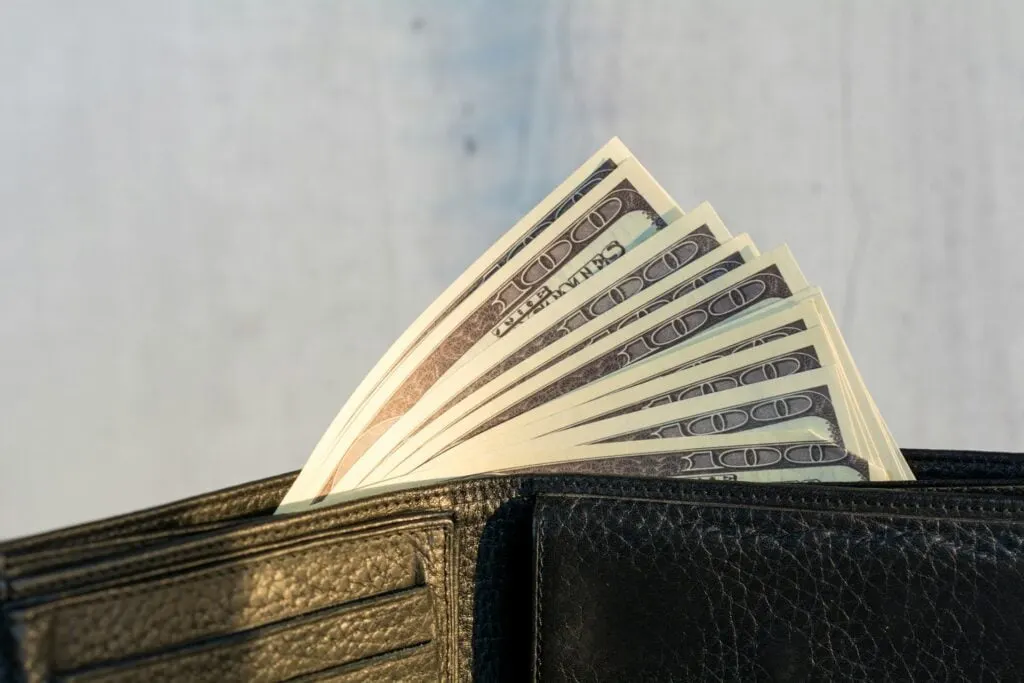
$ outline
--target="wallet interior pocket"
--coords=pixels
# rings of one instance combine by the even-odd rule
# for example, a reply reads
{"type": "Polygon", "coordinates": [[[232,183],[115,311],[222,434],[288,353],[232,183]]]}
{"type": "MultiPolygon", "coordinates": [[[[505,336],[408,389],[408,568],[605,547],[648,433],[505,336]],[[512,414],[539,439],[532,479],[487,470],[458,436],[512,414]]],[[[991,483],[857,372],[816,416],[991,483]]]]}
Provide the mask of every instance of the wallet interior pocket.
{"type": "Polygon", "coordinates": [[[892,509],[884,511],[885,496],[851,493],[836,492],[830,509],[723,500],[717,503],[575,495],[541,495],[535,510],[535,592],[534,679],[539,681],[704,680],[1012,680],[1024,667],[1024,626],[1018,617],[1024,610],[1024,523],[1004,518],[999,501],[891,491],[892,509]],[[870,497],[875,506],[860,505],[870,497]]]}
{"type": "Polygon", "coordinates": [[[116,572],[109,566],[84,567],[23,579],[32,582],[24,597],[5,606],[5,619],[18,636],[16,658],[25,664],[31,681],[95,666],[109,666],[126,659],[145,657],[269,626],[372,598],[422,587],[430,594],[435,632],[444,636],[450,629],[451,602],[449,581],[452,539],[450,514],[413,515],[295,537],[276,533],[262,538],[262,546],[245,536],[244,553],[233,557],[229,550],[236,536],[229,534],[205,540],[221,550],[210,559],[170,553],[154,575],[108,586],[116,572]],[[91,572],[99,576],[98,583],[88,583],[91,572]]]}
{"type": "Polygon", "coordinates": [[[382,658],[394,669],[405,663],[413,650],[419,653],[415,658],[421,669],[439,679],[436,653],[432,647],[435,635],[430,593],[424,586],[304,615],[277,623],[171,649],[164,652],[71,672],[57,678],[64,683],[154,683],[176,681],[195,683],[270,683],[309,676],[337,677],[386,671],[382,658]]]}
{"type": "Polygon", "coordinates": [[[434,642],[404,649],[318,672],[287,679],[287,683],[376,683],[385,681],[407,683],[437,683],[442,680],[442,675],[436,666],[437,652],[434,642]]]}
{"type": "Polygon", "coordinates": [[[81,562],[33,571],[23,571],[21,567],[8,568],[5,584],[8,599],[23,600],[48,594],[111,588],[147,580],[174,576],[191,569],[198,569],[210,564],[238,560],[278,549],[286,550],[297,545],[309,546],[324,538],[345,534],[354,538],[361,535],[381,533],[425,519],[423,515],[411,515],[370,519],[361,523],[344,524],[329,514],[320,513],[320,519],[293,517],[270,517],[201,534],[81,562]]]}

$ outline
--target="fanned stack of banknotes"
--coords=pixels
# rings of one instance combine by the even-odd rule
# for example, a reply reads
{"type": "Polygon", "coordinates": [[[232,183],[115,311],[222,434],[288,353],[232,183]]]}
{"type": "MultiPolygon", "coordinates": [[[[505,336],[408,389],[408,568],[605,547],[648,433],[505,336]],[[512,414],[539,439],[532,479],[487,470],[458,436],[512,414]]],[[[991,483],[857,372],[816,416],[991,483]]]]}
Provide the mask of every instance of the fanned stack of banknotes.
{"type": "Polygon", "coordinates": [[[316,447],[278,512],[296,512],[400,488],[488,473],[584,473],[769,482],[893,480],[914,478],[865,386],[821,292],[806,281],[789,249],[783,245],[762,253],[748,234],[732,235],[708,203],[685,214],[618,139],[611,140],[478,258],[397,340],[350,397],[316,447]]]}

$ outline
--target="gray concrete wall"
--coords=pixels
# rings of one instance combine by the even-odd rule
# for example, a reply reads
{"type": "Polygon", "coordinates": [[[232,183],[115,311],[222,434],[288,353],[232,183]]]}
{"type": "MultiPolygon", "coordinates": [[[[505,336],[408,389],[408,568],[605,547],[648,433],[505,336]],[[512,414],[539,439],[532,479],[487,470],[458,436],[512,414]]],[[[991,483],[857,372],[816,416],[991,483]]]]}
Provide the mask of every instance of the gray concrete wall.
{"type": "Polygon", "coordinates": [[[709,199],[734,232],[750,232],[764,249],[788,241],[809,277],[824,288],[878,404],[904,446],[1024,449],[1024,386],[1021,255],[1024,250],[1024,6],[1011,1],[797,2],[321,2],[31,2],[0,2],[0,384],[0,537],[77,522],[299,467],[356,382],[414,316],[513,221],[610,136],[619,134],[684,208],[709,199]]]}

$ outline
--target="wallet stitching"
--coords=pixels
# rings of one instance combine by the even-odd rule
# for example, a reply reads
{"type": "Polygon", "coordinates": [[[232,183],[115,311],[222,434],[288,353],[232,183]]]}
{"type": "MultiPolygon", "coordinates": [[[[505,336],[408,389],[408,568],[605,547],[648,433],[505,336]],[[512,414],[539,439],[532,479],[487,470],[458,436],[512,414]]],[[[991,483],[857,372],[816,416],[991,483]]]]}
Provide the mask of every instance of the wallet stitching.
{"type": "MultiPolygon", "coordinates": [[[[689,491],[679,486],[667,485],[663,482],[647,481],[626,484],[601,481],[599,482],[577,480],[564,481],[564,490],[589,492],[598,491],[617,493],[639,491],[648,495],[686,495],[696,498],[759,502],[770,501],[809,504],[820,504],[824,502],[836,502],[848,505],[883,507],[893,509],[924,509],[942,512],[952,509],[973,512],[1010,515],[1024,511],[1024,505],[1005,506],[991,500],[989,506],[960,500],[952,505],[946,502],[912,502],[889,500],[877,500],[850,492],[823,492],[819,495],[770,493],[766,494],[755,491],[715,491],[706,489],[689,491]]],[[[458,504],[471,504],[507,496],[515,497],[516,490],[521,487],[524,479],[517,477],[508,479],[465,482],[447,489],[416,492],[414,497],[409,491],[405,499],[376,502],[362,508],[362,512],[392,511],[434,497],[440,503],[446,502],[446,492],[458,504]]],[[[563,492],[541,490],[535,492],[542,494],[563,492]]],[[[525,491],[523,497],[530,495],[525,491]]]]}
{"type": "Polygon", "coordinates": [[[458,622],[459,592],[457,582],[458,574],[454,564],[458,549],[458,535],[454,524],[444,529],[444,542],[441,552],[441,571],[442,575],[441,592],[444,596],[445,608],[443,615],[445,631],[442,642],[437,643],[436,655],[443,675],[452,680],[457,679],[458,655],[458,622]]]}
{"type": "MultiPolygon", "coordinates": [[[[458,490],[451,484],[447,485],[452,503],[452,510],[458,522],[450,557],[452,576],[451,590],[454,599],[451,615],[453,630],[453,637],[451,643],[453,680],[474,680],[474,658],[480,653],[474,649],[474,631],[476,600],[474,578],[481,547],[480,540],[488,519],[505,502],[523,500],[523,496],[516,496],[515,486],[509,485],[508,479],[472,482],[483,485],[474,487],[478,493],[482,490],[489,489],[484,496],[467,495],[465,490],[458,490]]],[[[463,482],[458,485],[467,490],[467,483],[463,482]]]]}
{"type": "MultiPolygon", "coordinates": [[[[131,597],[151,591],[152,585],[136,585],[116,588],[117,594],[112,596],[110,591],[104,591],[96,595],[88,595],[72,598],[64,602],[54,602],[24,609],[24,615],[43,614],[50,611],[68,608],[88,607],[94,604],[131,597]]],[[[240,567],[217,567],[200,570],[188,576],[174,577],[158,580],[161,587],[183,587],[199,581],[228,576],[239,571],[240,567]]],[[[395,539],[371,537],[348,541],[354,545],[380,545],[395,539]]],[[[299,547],[281,553],[277,558],[283,560],[290,560],[303,553],[308,552],[308,548],[299,547]]],[[[432,528],[426,526],[418,528],[401,530],[401,535],[415,535],[422,534],[432,528]]],[[[396,530],[389,530],[393,535],[396,530]]],[[[327,541],[333,539],[321,539],[327,541]]]]}
{"type": "MultiPolygon", "coordinates": [[[[810,505],[835,501],[845,506],[850,513],[864,506],[875,508],[938,511],[962,510],[1003,515],[1011,515],[1014,511],[998,504],[970,503],[959,501],[954,503],[882,500],[847,493],[818,495],[769,493],[764,494],[753,491],[715,491],[707,490],[687,491],[685,487],[660,485],[654,485],[650,482],[627,484],[576,480],[564,482],[565,488],[571,491],[624,493],[632,491],[648,495],[671,493],[677,495],[688,494],[692,502],[709,499],[722,501],[785,502],[810,505]]],[[[367,504],[354,510],[347,510],[339,518],[363,516],[374,511],[391,511],[404,508],[427,501],[441,505],[454,498],[460,503],[467,504],[515,493],[516,487],[522,480],[517,478],[472,482],[445,490],[437,489],[420,492],[413,496],[367,504]]],[[[273,537],[292,536],[313,520],[301,520],[298,524],[281,528],[273,537]]],[[[94,596],[89,602],[101,602],[109,596],[94,596]]],[[[302,553],[301,548],[284,556],[302,553]]],[[[58,607],[53,604],[39,607],[58,607]]],[[[666,502],[650,500],[649,503],[666,502]]],[[[86,604],[77,602],[71,604],[86,604]]]]}
{"type": "MultiPolygon", "coordinates": [[[[155,521],[186,521],[195,519],[196,513],[209,513],[217,508],[234,502],[239,496],[238,489],[230,488],[170,504],[162,509],[136,512],[116,520],[92,523],[34,538],[27,538],[22,542],[14,540],[6,544],[0,544],[0,552],[30,552],[34,548],[56,542],[113,534],[124,528],[141,528],[155,521]],[[200,505],[189,507],[189,503],[197,498],[200,505]]],[[[995,452],[985,455],[966,455],[971,451],[955,451],[955,456],[947,452],[937,453],[910,449],[913,460],[948,464],[955,467],[956,463],[1007,467],[1024,470],[1024,463],[1020,466],[1008,461],[1011,455],[995,452]]],[[[289,475],[280,475],[262,482],[246,485],[244,504],[238,507],[245,508],[251,504],[251,500],[267,493],[288,486],[281,480],[289,475]]]]}
{"type": "MultiPolygon", "coordinates": [[[[438,594],[442,602],[441,611],[432,605],[433,624],[435,628],[435,640],[440,640],[445,643],[444,647],[448,647],[449,636],[451,629],[449,614],[450,610],[450,600],[448,584],[449,574],[447,564],[448,539],[450,538],[450,529],[442,527],[435,530],[428,530],[423,535],[430,552],[426,554],[420,547],[414,546],[417,553],[432,571],[436,565],[437,576],[435,580],[436,585],[430,585],[428,580],[428,589],[431,595],[438,594]],[[434,535],[440,531],[442,544],[441,553],[437,553],[434,535]]],[[[442,647],[437,647],[438,664],[442,674],[447,675],[449,671],[449,661],[450,657],[442,652],[442,647]]]]}
{"type": "MultiPolygon", "coordinates": [[[[945,526],[952,536],[961,534],[977,539],[981,529],[991,529],[993,523],[1000,525],[998,529],[1012,537],[1014,544],[1009,545],[992,537],[992,543],[1008,550],[1018,550],[1024,546],[1024,525],[1020,522],[963,518],[952,520],[928,517],[916,518],[895,518],[888,523],[885,519],[872,516],[858,518],[872,521],[883,526],[882,532],[900,537],[928,535],[922,530],[899,528],[899,523],[927,523],[945,526]]],[[[774,521],[787,521],[779,518],[791,517],[795,521],[804,522],[808,529],[829,537],[842,537],[853,539],[877,537],[878,532],[859,533],[850,528],[851,519],[844,511],[765,508],[742,508],[716,507],[710,509],[725,512],[740,509],[754,515],[766,517],[774,521]],[[818,520],[828,520],[826,524],[811,524],[818,520]],[[813,520],[802,519],[805,515],[813,520]]],[[[650,507],[693,507],[686,501],[604,498],[598,497],[578,496],[570,501],[567,506],[553,506],[563,525],[570,510],[580,504],[587,504],[595,508],[631,505],[650,507]]],[[[729,514],[731,527],[743,531],[784,538],[793,534],[792,530],[782,533],[751,523],[744,523],[729,514]]],[[[697,529],[697,533],[704,534],[704,529],[697,529]]],[[[542,518],[541,529],[544,523],[542,518]]]]}
{"type": "MultiPolygon", "coordinates": [[[[854,516],[871,518],[888,515],[896,515],[910,519],[964,521],[978,523],[993,523],[1010,524],[1024,521],[1019,516],[981,517],[966,516],[950,517],[951,513],[964,512],[958,506],[940,506],[939,511],[928,506],[922,511],[920,506],[907,504],[896,509],[879,509],[883,506],[866,505],[862,507],[827,508],[814,503],[826,503],[830,501],[798,501],[810,504],[806,506],[792,504],[793,500],[734,501],[726,498],[719,500],[706,500],[695,498],[654,498],[629,495],[629,492],[614,491],[610,492],[561,492],[540,494],[542,498],[578,501],[600,500],[610,502],[631,502],[639,504],[662,504],[694,507],[707,506],[745,510],[783,511],[792,513],[827,514],[849,517],[854,516]]],[[[968,508],[967,512],[977,512],[968,508]]]]}
{"type": "Polygon", "coordinates": [[[467,519],[460,523],[457,536],[457,550],[452,556],[454,580],[452,586],[457,598],[453,611],[454,626],[457,630],[453,645],[459,676],[469,680],[473,679],[474,658],[477,653],[474,648],[474,640],[472,636],[463,638],[461,634],[472,633],[475,623],[475,613],[477,598],[475,592],[474,571],[480,556],[480,542],[486,522],[480,519],[467,519]],[[462,543],[469,538],[468,546],[462,543]]]}
{"type": "MultiPolygon", "coordinates": [[[[995,452],[984,455],[973,454],[969,455],[958,452],[951,452],[947,451],[933,452],[921,451],[911,453],[912,460],[931,460],[948,462],[954,464],[961,462],[969,462],[973,464],[1013,464],[1010,460],[1019,460],[1022,456],[1015,454],[1011,454],[995,452]]],[[[1024,465],[1024,462],[1019,463],[1024,465]]]]}
{"type": "MultiPolygon", "coordinates": [[[[595,485],[586,486],[579,482],[569,482],[567,488],[570,492],[585,495],[596,491],[620,495],[637,492],[648,495],[682,494],[688,496],[690,502],[700,502],[704,499],[759,503],[798,503],[814,505],[833,502],[853,506],[865,506],[879,508],[929,510],[946,513],[950,510],[1011,515],[1015,513],[1020,514],[1024,506],[1015,505],[1010,508],[993,503],[993,508],[963,502],[952,505],[945,502],[917,502],[911,503],[900,501],[874,500],[868,497],[852,495],[838,495],[834,493],[823,493],[817,496],[790,494],[763,494],[753,491],[748,492],[738,491],[719,492],[706,490],[690,491],[638,483],[624,485],[600,482],[595,485]]],[[[566,491],[538,491],[542,495],[557,495],[566,491]]]]}
{"type": "MultiPolygon", "coordinates": [[[[837,501],[849,506],[878,506],[899,509],[933,510],[945,512],[952,509],[983,513],[1008,515],[1018,511],[1001,506],[991,507],[979,504],[958,503],[955,507],[946,503],[879,501],[857,496],[762,494],[754,491],[744,492],[722,492],[703,490],[688,492],[681,488],[654,485],[650,482],[623,485],[604,482],[584,482],[579,480],[566,482],[565,489],[576,491],[610,491],[614,493],[640,491],[647,495],[658,494],[688,494],[696,498],[742,501],[772,501],[808,504],[837,501]]],[[[378,514],[385,514],[423,504],[445,505],[453,502],[465,505],[498,498],[513,497],[523,479],[516,477],[504,479],[466,482],[452,487],[440,487],[423,491],[406,492],[402,498],[371,502],[346,510],[342,514],[334,513],[334,522],[378,514]]],[[[256,532],[262,542],[303,533],[304,528],[324,519],[318,515],[319,519],[296,520],[294,525],[284,525],[270,532],[256,532]]],[[[228,542],[226,537],[207,547],[208,552],[217,548],[216,543],[228,542]]]]}
{"type": "MultiPolygon", "coordinates": [[[[1005,506],[962,502],[951,504],[944,502],[917,502],[876,500],[854,495],[761,494],[755,491],[721,491],[701,490],[688,492],[684,489],[668,487],[647,482],[622,485],[605,482],[568,481],[564,489],[569,491],[589,493],[602,492],[620,495],[639,492],[644,495],[689,494],[691,501],[710,500],[741,502],[819,505],[824,502],[837,502],[844,505],[852,512],[863,507],[940,512],[963,511],[1008,516],[1020,510],[1009,509],[1005,506]]],[[[492,499],[503,494],[514,494],[517,480],[470,482],[449,490],[461,504],[470,504],[492,499]]],[[[391,512],[432,499],[436,503],[445,504],[444,491],[422,491],[411,500],[407,498],[383,501],[363,506],[361,510],[347,510],[348,515],[337,515],[336,523],[345,517],[357,517],[369,513],[391,512]]],[[[285,525],[270,532],[257,532],[258,544],[283,539],[297,538],[313,520],[303,520],[295,525],[285,525]]],[[[212,541],[202,547],[207,553],[214,552],[224,544],[237,542],[237,538],[226,536],[212,541]]],[[[88,580],[94,573],[76,574],[75,578],[88,580]]],[[[123,566],[122,568],[146,564],[144,560],[123,566]]]]}
{"type": "Polygon", "coordinates": [[[948,459],[936,457],[918,458],[918,460],[927,463],[927,466],[953,470],[960,469],[965,465],[974,466],[982,466],[989,470],[998,471],[1020,471],[1024,470],[1024,463],[1005,461],[965,458],[952,463],[948,459]]]}
{"type": "Polygon", "coordinates": [[[921,461],[941,462],[954,466],[960,464],[980,464],[998,466],[1019,466],[1024,463],[1013,462],[1007,459],[991,458],[983,458],[967,456],[963,457],[958,457],[954,460],[950,460],[950,456],[930,455],[916,456],[914,460],[921,461]]]}
{"type": "Polygon", "coordinates": [[[535,682],[540,680],[542,659],[543,595],[543,585],[545,550],[544,538],[546,533],[546,527],[542,517],[537,534],[537,571],[535,599],[536,603],[535,612],[536,618],[535,623],[534,646],[535,650],[533,678],[535,682]]]}

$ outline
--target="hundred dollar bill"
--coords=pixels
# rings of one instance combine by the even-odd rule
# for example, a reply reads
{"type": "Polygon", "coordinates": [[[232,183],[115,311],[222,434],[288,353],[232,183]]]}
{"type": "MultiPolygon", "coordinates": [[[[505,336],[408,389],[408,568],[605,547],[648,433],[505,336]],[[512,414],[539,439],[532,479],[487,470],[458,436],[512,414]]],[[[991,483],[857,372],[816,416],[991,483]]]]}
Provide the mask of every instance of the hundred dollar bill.
{"type": "Polygon", "coordinates": [[[447,380],[438,382],[379,439],[349,471],[349,481],[362,482],[386,462],[386,457],[426,425],[443,416],[454,406],[488,384],[592,321],[619,315],[619,321],[602,332],[606,334],[640,318],[630,306],[648,290],[653,297],[646,308],[652,311],[665,302],[681,297],[756,258],[758,252],[747,236],[739,236],[714,249],[709,232],[717,239],[727,234],[707,205],[692,214],[677,220],[574,292],[527,323],[516,338],[504,340],[469,363],[447,380]],[[622,311],[633,313],[622,318],[622,311]]]}
{"type": "MultiPolygon", "coordinates": [[[[493,463],[521,462],[534,459],[533,453],[549,453],[582,445],[630,442],[685,437],[698,439],[732,432],[755,431],[762,434],[778,430],[808,430],[820,435],[860,458],[862,440],[840,387],[840,377],[835,367],[826,367],[676,403],[655,407],[556,432],[482,456],[486,470],[493,463]]],[[[421,471],[405,476],[410,479],[460,472],[457,462],[451,469],[432,464],[421,471]]],[[[885,463],[874,463],[886,470],[885,463]]]]}
{"type": "MultiPolygon", "coordinates": [[[[487,465],[498,465],[497,469],[476,468],[460,473],[459,477],[487,474],[532,474],[555,473],[600,474],[670,478],[693,478],[756,482],[839,481],[881,481],[889,479],[886,471],[811,430],[803,429],[782,429],[774,432],[737,432],[695,437],[678,437],[640,441],[587,444],[548,449],[511,450],[501,460],[489,459],[487,465]]],[[[430,464],[412,475],[378,484],[391,490],[419,485],[426,481],[444,481],[452,478],[449,471],[430,464]]],[[[365,494],[358,490],[339,493],[339,499],[351,499],[365,494]]]]}
{"type": "MultiPolygon", "coordinates": [[[[561,301],[564,305],[552,306],[551,315],[539,316],[512,341],[493,348],[493,353],[471,359],[475,378],[439,407],[423,421],[427,423],[478,389],[549,345],[616,307],[633,303],[633,297],[681,270],[693,274],[672,289],[676,298],[713,280],[757,257],[760,253],[746,234],[730,240],[728,232],[709,204],[703,204],[692,213],[678,219],[602,272],[561,301]]],[[[442,388],[439,382],[431,391],[442,388]]]]}
{"type": "MultiPolygon", "coordinates": [[[[514,439],[531,438],[547,432],[532,423],[542,419],[556,416],[568,409],[599,399],[615,392],[692,368],[719,359],[768,344],[820,326],[823,322],[811,297],[801,299],[798,294],[786,300],[788,304],[763,315],[749,315],[740,319],[748,321],[741,325],[722,324],[723,332],[676,346],[646,363],[641,363],[626,370],[598,380],[544,404],[540,410],[531,410],[489,430],[473,438],[470,443],[485,449],[490,442],[509,443],[514,439]]],[[[456,451],[461,444],[449,450],[456,451]]]]}
{"type": "Polygon", "coordinates": [[[891,478],[909,480],[914,477],[867,390],[829,308],[819,289],[815,287],[806,289],[794,295],[791,299],[777,303],[745,316],[726,323],[704,336],[718,340],[726,340],[732,329],[755,324],[758,319],[803,301],[810,302],[815,307],[818,323],[823,327],[839,358],[839,367],[843,375],[843,384],[849,402],[856,407],[854,414],[860,428],[870,434],[870,439],[866,447],[868,451],[873,452],[877,460],[887,462],[893,469],[890,473],[891,478]]]}
{"type": "Polygon", "coordinates": [[[884,459],[893,464],[894,469],[890,474],[893,479],[902,480],[914,480],[915,476],[910,468],[868,390],[845,341],[839,330],[833,314],[824,297],[816,295],[812,300],[820,315],[822,322],[834,344],[847,378],[850,383],[854,400],[858,407],[858,413],[863,415],[873,443],[881,450],[885,451],[884,459]]]}
{"type": "Polygon", "coordinates": [[[855,454],[863,452],[863,444],[851,414],[851,407],[843,399],[840,376],[836,367],[830,366],[721,392],[684,402],[660,406],[564,430],[543,436],[537,442],[549,446],[632,441],[687,436],[697,436],[736,431],[757,430],[770,431],[785,423],[784,429],[805,428],[821,434],[855,454]]]}
{"type": "MultiPolygon", "coordinates": [[[[795,296],[794,300],[805,299],[811,301],[817,309],[822,326],[826,329],[840,359],[851,401],[857,405],[856,416],[872,434],[871,447],[880,451],[881,459],[891,464],[896,469],[890,473],[891,477],[898,480],[913,480],[914,476],[898,447],[867,389],[829,307],[819,288],[813,287],[795,296]]],[[[772,312],[772,307],[768,307],[759,312],[752,314],[752,318],[772,312]]],[[[735,324],[746,324],[743,319],[722,326],[721,330],[727,330],[735,324]]]]}
{"type": "MultiPolygon", "coordinates": [[[[511,474],[576,473],[706,479],[755,482],[793,482],[816,481],[828,482],[882,480],[887,478],[885,471],[853,455],[813,430],[803,429],[781,429],[770,432],[735,432],[696,437],[684,437],[642,441],[587,444],[550,450],[536,449],[529,451],[513,449],[501,461],[473,457],[457,476],[461,478],[492,474],[511,474]]],[[[334,504],[380,493],[452,480],[452,472],[429,463],[409,476],[376,483],[372,487],[337,491],[331,494],[327,501],[334,504]]]]}
{"type": "Polygon", "coordinates": [[[543,463],[498,470],[502,474],[595,474],[642,477],[703,479],[723,481],[768,483],[877,481],[887,479],[886,472],[835,444],[809,433],[801,438],[786,437],[784,441],[775,443],[758,434],[748,436],[749,444],[711,445],[705,437],[703,446],[695,447],[690,438],[664,439],[653,441],[578,446],[548,455],[538,454],[543,463]]]}
{"type": "MultiPolygon", "coordinates": [[[[658,377],[636,384],[628,371],[599,381],[630,386],[617,389],[608,386],[608,393],[594,400],[574,405],[568,409],[553,413],[547,405],[541,409],[546,416],[532,422],[517,437],[523,440],[651,408],[687,400],[838,364],[833,346],[822,328],[817,327],[666,374],[658,373],[658,377]]],[[[660,364],[656,358],[646,365],[660,364]]]]}
{"type": "Polygon", "coordinates": [[[325,436],[314,455],[317,465],[308,463],[278,509],[280,513],[304,509],[328,493],[368,448],[456,363],[490,335],[501,337],[550,295],[586,278],[585,274],[598,271],[682,214],[673,201],[634,159],[626,159],[505,264],[497,275],[487,278],[426,333],[374,387],[338,428],[325,436]]]}
{"type": "MultiPolygon", "coordinates": [[[[840,332],[829,307],[819,288],[813,287],[796,295],[793,300],[807,300],[813,302],[821,322],[840,357],[840,366],[843,371],[850,401],[858,407],[855,413],[859,423],[872,434],[869,448],[878,451],[879,460],[885,461],[895,468],[890,474],[893,479],[912,480],[914,476],[875,405],[855,364],[843,337],[840,332]]],[[[720,329],[725,332],[735,325],[747,324],[743,319],[724,324],[720,329]]],[[[774,307],[770,306],[758,312],[753,313],[748,319],[771,313],[774,307]]],[[[784,301],[776,306],[787,306],[784,301]]]]}
{"type": "Polygon", "coordinates": [[[416,319],[391,346],[352,393],[321,438],[305,466],[312,471],[331,458],[340,434],[363,403],[398,366],[408,353],[442,321],[485,282],[496,274],[527,246],[586,196],[633,154],[618,138],[612,138],[526,214],[485,252],[416,319]]]}
{"type": "MultiPolygon", "coordinates": [[[[645,382],[636,383],[631,376],[643,366],[594,382],[628,384],[628,388],[616,390],[610,387],[602,397],[572,405],[562,410],[552,411],[545,406],[533,411],[545,416],[521,425],[518,430],[503,429],[500,437],[492,439],[488,433],[460,443],[432,458],[427,465],[432,472],[444,467],[450,476],[465,472],[466,468],[499,469],[490,459],[500,460],[500,454],[521,445],[526,449],[533,448],[533,443],[558,432],[649,409],[705,397],[712,394],[834,365],[837,357],[822,328],[816,327],[695,366],[659,376],[645,382]]],[[[645,365],[658,365],[660,358],[645,365]]]]}
{"type": "Polygon", "coordinates": [[[567,393],[664,352],[729,319],[774,301],[787,298],[808,285],[787,248],[781,247],[742,266],[708,284],[677,299],[666,301],[638,322],[606,335],[590,325],[607,325],[600,318],[565,337],[520,365],[510,378],[500,378],[447,412],[456,422],[436,420],[419,432],[395,453],[395,466],[385,474],[389,477],[405,474],[454,444],[468,439],[567,393]],[[492,385],[503,381],[497,392],[492,385]],[[481,392],[487,393],[483,400],[478,400],[481,392]]]}
{"type": "MultiPolygon", "coordinates": [[[[876,460],[905,464],[898,448],[875,444],[878,435],[877,420],[872,420],[872,413],[862,414],[864,402],[859,398],[856,388],[848,380],[849,372],[844,365],[843,346],[837,345],[818,309],[823,301],[819,290],[808,288],[790,298],[741,318],[743,324],[722,324],[723,332],[682,344],[646,362],[598,380],[505,422],[466,441],[456,444],[436,457],[470,463],[474,454],[534,438],[567,424],[565,412],[571,409],[582,415],[597,409],[593,404],[621,407],[630,405],[629,399],[616,393],[643,385],[654,387],[666,377],[690,378],[710,376],[686,374],[688,370],[761,347],[770,346],[806,331],[817,330],[821,335],[815,339],[828,341],[818,344],[826,365],[832,364],[837,355],[846,400],[857,407],[854,414],[859,431],[872,434],[863,457],[876,460]]],[[[898,470],[891,473],[892,477],[907,478],[898,470]]],[[[704,371],[713,373],[718,371],[713,367],[704,371]]]]}

